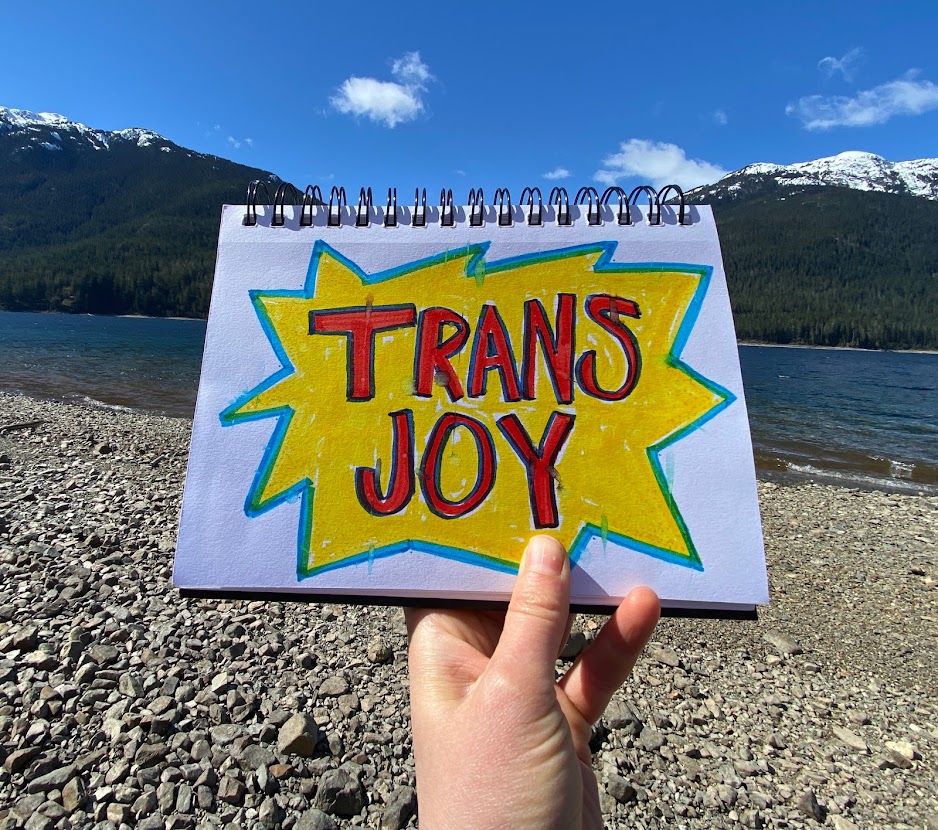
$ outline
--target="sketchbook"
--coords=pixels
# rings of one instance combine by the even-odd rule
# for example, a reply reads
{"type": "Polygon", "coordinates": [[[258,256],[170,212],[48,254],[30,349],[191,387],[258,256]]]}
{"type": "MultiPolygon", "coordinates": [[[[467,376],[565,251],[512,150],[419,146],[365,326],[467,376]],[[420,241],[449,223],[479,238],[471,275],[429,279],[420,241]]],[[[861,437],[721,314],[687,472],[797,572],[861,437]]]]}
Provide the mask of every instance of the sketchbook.
{"type": "Polygon", "coordinates": [[[253,183],[246,205],[224,206],[174,570],[174,584],[187,593],[409,604],[505,604],[527,539],[539,532],[556,536],[570,553],[573,606],[608,611],[637,584],[650,585],[670,613],[745,616],[769,599],[751,443],[731,312],[716,227],[709,207],[686,204],[680,189],[581,190],[572,201],[561,187],[544,200],[538,188],[527,189],[517,205],[503,189],[488,204],[479,189],[460,207],[447,190],[434,205],[419,191],[413,204],[398,204],[394,190],[381,205],[363,188],[356,206],[336,187],[327,203],[317,188],[280,187],[272,200],[262,183],[253,183]]]}

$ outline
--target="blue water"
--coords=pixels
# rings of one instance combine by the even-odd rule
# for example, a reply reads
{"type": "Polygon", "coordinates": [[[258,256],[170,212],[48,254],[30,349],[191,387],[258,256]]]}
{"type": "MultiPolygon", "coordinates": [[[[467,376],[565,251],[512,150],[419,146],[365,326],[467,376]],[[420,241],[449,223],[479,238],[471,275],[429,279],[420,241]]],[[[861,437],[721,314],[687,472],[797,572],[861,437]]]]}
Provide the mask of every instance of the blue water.
{"type": "MultiPolygon", "coordinates": [[[[841,481],[851,484],[938,493],[938,354],[925,354],[740,346],[740,357],[758,466],[763,474],[841,481]]],[[[204,321],[58,315],[0,312],[0,390],[190,417],[194,408],[205,329],[204,321]]]]}

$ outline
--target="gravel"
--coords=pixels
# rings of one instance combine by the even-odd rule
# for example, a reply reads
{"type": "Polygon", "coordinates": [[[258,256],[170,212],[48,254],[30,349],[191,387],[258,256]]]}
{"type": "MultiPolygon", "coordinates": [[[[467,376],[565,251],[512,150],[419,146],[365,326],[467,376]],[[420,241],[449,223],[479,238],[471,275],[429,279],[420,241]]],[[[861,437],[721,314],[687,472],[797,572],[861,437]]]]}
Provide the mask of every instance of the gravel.
{"type": "MultiPolygon", "coordinates": [[[[141,828],[145,830],[204,828],[415,828],[417,812],[407,696],[406,639],[401,612],[393,608],[181,599],[171,586],[172,557],[191,423],[184,420],[0,395],[0,828],[141,828]]],[[[667,619],[595,731],[592,744],[607,827],[938,828],[938,499],[801,484],[759,483],[773,601],[756,622],[667,619]]],[[[561,668],[590,641],[603,620],[581,616],[561,668]]]]}

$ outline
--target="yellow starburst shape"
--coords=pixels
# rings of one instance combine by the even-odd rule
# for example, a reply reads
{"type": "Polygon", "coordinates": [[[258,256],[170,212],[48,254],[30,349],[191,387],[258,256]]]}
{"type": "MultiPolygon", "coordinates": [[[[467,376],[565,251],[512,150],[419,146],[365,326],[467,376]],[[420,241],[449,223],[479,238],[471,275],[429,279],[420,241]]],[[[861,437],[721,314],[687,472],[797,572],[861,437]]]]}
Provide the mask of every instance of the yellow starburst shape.
{"type": "Polygon", "coordinates": [[[297,553],[298,579],[379,557],[421,551],[500,570],[515,571],[526,539],[537,530],[550,531],[567,546],[574,564],[592,537],[700,571],[704,568],[659,462],[658,454],[735,400],[730,392],[695,372],[679,359],[709,284],[710,267],[667,263],[613,264],[614,241],[486,262],[488,244],[470,245],[371,275],[322,241],[316,241],[303,290],[256,290],[249,293],[258,318],[283,368],[219,413],[223,425],[273,417],[277,423],[246,496],[245,511],[250,518],[288,501],[300,501],[297,553]]]}

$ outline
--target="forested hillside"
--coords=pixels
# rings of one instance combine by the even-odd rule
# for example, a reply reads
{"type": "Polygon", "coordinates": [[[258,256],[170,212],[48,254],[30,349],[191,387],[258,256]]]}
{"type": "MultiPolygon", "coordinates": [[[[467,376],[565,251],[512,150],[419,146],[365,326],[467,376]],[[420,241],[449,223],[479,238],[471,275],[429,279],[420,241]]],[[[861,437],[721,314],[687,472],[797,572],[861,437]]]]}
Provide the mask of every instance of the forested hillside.
{"type": "MultiPolygon", "coordinates": [[[[98,131],[53,115],[0,109],[0,309],[86,313],[203,316],[207,313],[221,204],[243,202],[245,187],[253,178],[279,182],[274,174],[187,150],[148,130],[98,131]]],[[[928,197],[936,186],[935,159],[894,165],[868,154],[850,153],[818,162],[812,176],[838,175],[852,186],[801,185],[806,170],[755,164],[693,193],[691,198],[713,205],[720,232],[738,334],[741,339],[870,348],[938,349],[938,201],[928,197]],[[878,187],[900,192],[875,192],[878,187]]]]}
{"type": "Polygon", "coordinates": [[[901,349],[938,349],[938,202],[914,196],[864,192],[837,187],[817,187],[799,191],[770,192],[751,200],[715,200],[713,204],[719,230],[739,338],[771,342],[901,349]]]}

